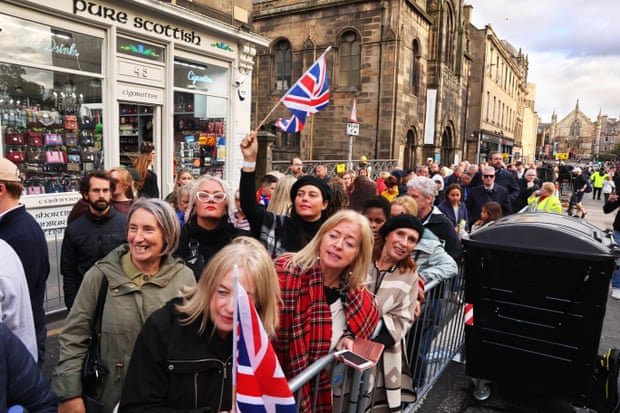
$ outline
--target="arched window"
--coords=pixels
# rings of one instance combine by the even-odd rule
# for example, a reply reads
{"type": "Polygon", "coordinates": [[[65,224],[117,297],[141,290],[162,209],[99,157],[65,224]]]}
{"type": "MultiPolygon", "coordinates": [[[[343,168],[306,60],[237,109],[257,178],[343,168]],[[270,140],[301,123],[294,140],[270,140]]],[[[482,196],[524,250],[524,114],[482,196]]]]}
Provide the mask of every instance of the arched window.
{"type": "Polygon", "coordinates": [[[410,86],[414,95],[418,96],[419,92],[421,77],[420,49],[419,44],[417,39],[413,41],[412,50],[412,55],[410,71],[410,86]]]}
{"type": "Polygon", "coordinates": [[[275,89],[285,91],[289,89],[291,85],[292,55],[290,44],[287,40],[281,40],[276,43],[273,50],[274,52],[274,59],[275,89]]]}
{"type": "Polygon", "coordinates": [[[579,121],[578,120],[574,120],[571,124],[570,129],[570,136],[576,136],[576,137],[580,136],[580,132],[581,126],[579,121]]]}
{"type": "Polygon", "coordinates": [[[448,67],[453,70],[455,69],[455,58],[456,52],[455,47],[456,29],[455,16],[453,11],[448,2],[445,25],[446,25],[445,30],[446,41],[445,42],[445,51],[446,55],[445,58],[445,62],[448,67]]]}
{"type": "Polygon", "coordinates": [[[361,51],[361,41],[357,33],[353,31],[347,31],[341,35],[339,43],[339,70],[338,85],[342,87],[358,87],[360,79],[361,51]]]}

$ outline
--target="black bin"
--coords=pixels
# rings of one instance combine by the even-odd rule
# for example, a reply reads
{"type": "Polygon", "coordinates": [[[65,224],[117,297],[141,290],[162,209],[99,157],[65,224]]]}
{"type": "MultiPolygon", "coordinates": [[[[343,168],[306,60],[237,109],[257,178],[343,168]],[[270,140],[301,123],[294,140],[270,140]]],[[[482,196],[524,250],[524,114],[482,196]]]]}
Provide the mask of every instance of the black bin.
{"type": "MultiPolygon", "coordinates": [[[[473,321],[466,316],[466,372],[478,384],[487,380],[524,388],[586,405],[588,401],[594,365],[597,355],[611,277],[613,273],[618,252],[611,233],[572,217],[542,213],[524,213],[505,217],[471,234],[470,238],[463,240],[465,248],[465,300],[469,310],[473,304],[473,321]]],[[[481,400],[487,397],[484,390],[475,389],[474,395],[481,400]]]]}

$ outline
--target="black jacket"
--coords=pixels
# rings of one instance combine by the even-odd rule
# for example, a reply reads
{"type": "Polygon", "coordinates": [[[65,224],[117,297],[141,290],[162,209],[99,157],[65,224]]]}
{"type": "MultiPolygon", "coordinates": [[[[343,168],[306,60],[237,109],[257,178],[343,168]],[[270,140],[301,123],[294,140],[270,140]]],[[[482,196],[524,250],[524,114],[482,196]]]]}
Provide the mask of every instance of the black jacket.
{"type": "Polygon", "coordinates": [[[187,266],[191,268],[197,281],[209,260],[222,248],[231,242],[232,239],[238,236],[245,235],[250,236],[249,232],[235,228],[229,221],[227,216],[223,217],[217,227],[212,230],[207,230],[201,227],[197,222],[197,218],[194,214],[187,223],[182,227],[179,245],[174,255],[184,260],[187,266]]]}
{"type": "Polygon", "coordinates": [[[214,326],[209,320],[204,333],[199,334],[200,319],[191,324],[182,326],[180,322],[184,316],[176,310],[176,304],[181,303],[181,298],[176,298],[152,314],[147,320],[138,336],[130,362],[122,394],[119,412],[140,412],[147,411],[170,412],[218,412],[231,410],[232,396],[232,333],[224,340],[214,331],[214,326]]]}
{"type": "Polygon", "coordinates": [[[535,180],[533,186],[529,188],[527,186],[527,181],[523,178],[521,178],[517,181],[520,189],[518,196],[512,200],[512,211],[516,213],[526,206],[528,205],[528,199],[535,191],[540,189],[540,184],[538,180],[535,180]]]}
{"type": "Polygon", "coordinates": [[[95,217],[89,211],[67,226],[63,240],[61,254],[61,273],[63,277],[63,287],[66,306],[71,309],[84,275],[96,261],[104,257],[116,247],[126,242],[127,216],[111,207],[109,211],[104,217],[95,217]]]}
{"type": "Polygon", "coordinates": [[[445,251],[454,259],[457,264],[459,263],[463,253],[463,251],[461,243],[457,236],[454,226],[451,222],[437,207],[433,207],[431,213],[422,219],[422,224],[437,236],[443,244],[445,251]]]}
{"type": "MultiPolygon", "coordinates": [[[[608,202],[603,205],[603,211],[606,215],[607,214],[612,212],[619,207],[620,207],[620,199],[617,200],[612,202],[608,202]]],[[[620,231],[620,212],[618,212],[615,217],[614,219],[613,226],[614,231],[620,231]]]]}
{"type": "Polygon", "coordinates": [[[480,185],[472,188],[467,199],[466,204],[469,216],[469,228],[479,219],[482,208],[487,202],[493,201],[500,204],[504,216],[508,215],[512,213],[512,206],[510,198],[507,191],[503,186],[495,184],[491,192],[487,192],[484,186],[480,185]]]}

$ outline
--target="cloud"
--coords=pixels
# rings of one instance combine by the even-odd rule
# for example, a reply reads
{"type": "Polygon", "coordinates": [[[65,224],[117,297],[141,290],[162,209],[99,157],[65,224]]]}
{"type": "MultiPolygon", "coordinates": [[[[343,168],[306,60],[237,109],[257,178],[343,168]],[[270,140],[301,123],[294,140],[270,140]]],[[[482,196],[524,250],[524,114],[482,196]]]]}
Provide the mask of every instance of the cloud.
{"type": "Polygon", "coordinates": [[[620,1],[597,1],[585,3],[577,0],[522,0],[518,1],[498,0],[477,0],[471,2],[473,8],[472,21],[475,26],[481,28],[489,23],[498,37],[509,42],[529,57],[529,80],[537,85],[536,109],[544,122],[549,122],[554,109],[560,118],[572,111],[578,98],[582,112],[592,119],[598,115],[599,111],[612,117],[620,116],[620,73],[617,69],[620,63],[620,48],[617,43],[620,36],[620,24],[615,17],[620,15],[620,1]]]}

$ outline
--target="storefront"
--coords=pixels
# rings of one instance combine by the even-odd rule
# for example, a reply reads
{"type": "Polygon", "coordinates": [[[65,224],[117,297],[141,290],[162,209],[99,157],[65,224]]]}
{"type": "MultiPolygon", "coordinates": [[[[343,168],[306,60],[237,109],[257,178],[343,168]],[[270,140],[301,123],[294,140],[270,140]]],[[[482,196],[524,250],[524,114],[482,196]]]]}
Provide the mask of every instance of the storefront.
{"type": "Polygon", "coordinates": [[[96,2],[79,0],[34,1],[4,2],[0,15],[0,124],[2,137],[1,154],[18,164],[25,180],[24,204],[33,208],[54,208],[75,202],[80,174],[96,168],[110,168],[122,165],[130,166],[140,153],[155,150],[154,170],[158,176],[162,197],[171,192],[176,168],[190,168],[195,176],[206,173],[222,177],[234,187],[238,185],[240,164],[239,141],[251,129],[250,116],[251,74],[256,47],[268,45],[268,40],[235,27],[167,3],[149,0],[96,2]]]}

